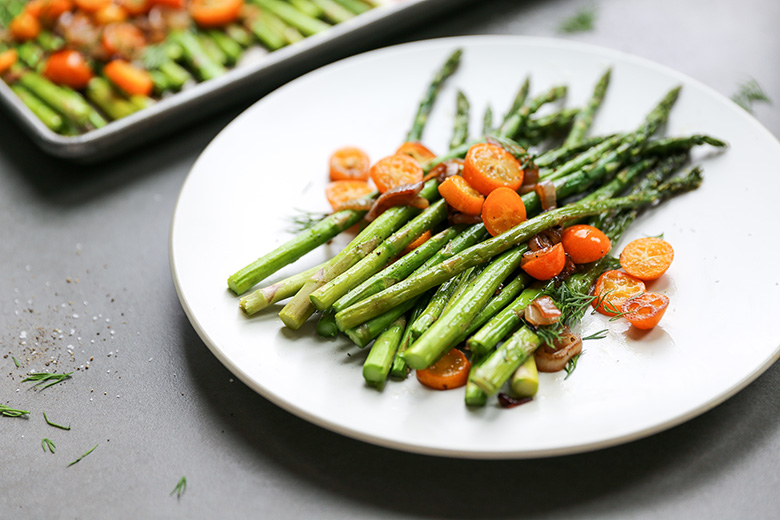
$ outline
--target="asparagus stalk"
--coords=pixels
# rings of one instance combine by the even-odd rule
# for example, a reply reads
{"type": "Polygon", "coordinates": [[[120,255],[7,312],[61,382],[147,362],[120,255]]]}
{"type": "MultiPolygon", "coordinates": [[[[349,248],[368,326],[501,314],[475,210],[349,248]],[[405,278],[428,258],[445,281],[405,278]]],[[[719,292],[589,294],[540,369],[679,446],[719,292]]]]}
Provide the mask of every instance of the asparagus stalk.
{"type": "Polygon", "coordinates": [[[65,127],[65,122],[62,116],[52,109],[39,98],[24,87],[18,84],[10,86],[12,90],[33,113],[50,129],[56,132],[60,131],[65,127]]]}
{"type": "Polygon", "coordinates": [[[368,384],[381,389],[385,383],[392,366],[395,355],[401,341],[404,332],[406,321],[404,317],[401,317],[396,320],[386,329],[382,332],[374,343],[363,365],[363,377],[368,384]]]}
{"type": "Polygon", "coordinates": [[[412,323],[410,327],[413,341],[415,340],[424,332],[436,321],[443,311],[448,302],[458,287],[466,272],[445,281],[436,291],[425,308],[420,314],[412,323]]]}
{"type": "Polygon", "coordinates": [[[225,30],[229,38],[245,48],[249,47],[253,42],[253,38],[251,33],[247,29],[236,23],[234,23],[227,26],[225,30]]]}
{"type": "Polygon", "coordinates": [[[256,284],[288,264],[293,262],[305,254],[330,240],[359,221],[365,212],[350,210],[344,210],[333,214],[299,234],[295,238],[279,247],[228,277],[228,286],[235,294],[240,295],[256,284]]]}
{"type": "Polygon", "coordinates": [[[652,203],[659,198],[660,194],[654,191],[647,193],[600,201],[578,203],[552,210],[524,222],[505,233],[487,240],[468,249],[442,263],[411,277],[336,314],[336,321],[341,330],[349,329],[375,317],[441,283],[470,267],[477,265],[516,246],[524,251],[526,246],[521,244],[540,232],[573,219],[619,209],[643,206],[652,203]]]}
{"type": "Polygon", "coordinates": [[[465,389],[464,400],[466,406],[473,407],[484,407],[487,401],[487,394],[471,380],[472,375],[476,369],[487,358],[472,355],[471,362],[471,368],[465,389]]]}
{"type": "Polygon", "coordinates": [[[306,36],[310,36],[329,29],[330,25],[322,21],[307,15],[296,9],[291,5],[285,2],[278,0],[252,0],[262,8],[274,14],[284,21],[297,29],[306,36]]]}
{"type": "Polygon", "coordinates": [[[419,267],[438,251],[458,235],[462,227],[450,227],[434,236],[412,252],[402,257],[383,270],[377,273],[353,289],[333,304],[333,308],[337,311],[347,307],[402,280],[419,267]]]}
{"type": "Polygon", "coordinates": [[[227,65],[234,65],[241,57],[243,53],[243,48],[238,42],[230,38],[230,36],[221,30],[213,29],[205,32],[227,58],[227,65]]]}
{"type": "Polygon", "coordinates": [[[284,23],[270,13],[264,12],[258,14],[253,18],[247,20],[248,27],[260,42],[271,51],[280,49],[289,43],[284,32],[284,23]],[[274,23],[274,19],[283,25],[281,29],[274,23]]]}
{"type": "Polygon", "coordinates": [[[336,0],[336,2],[354,14],[358,15],[368,11],[373,7],[359,0],[336,0]]]}
{"type": "Polygon", "coordinates": [[[332,309],[328,309],[322,313],[316,327],[317,334],[324,337],[336,337],[339,331],[335,323],[335,311],[332,309]]]}
{"type": "Polygon", "coordinates": [[[542,288],[538,286],[525,289],[516,300],[493,317],[473,336],[467,341],[467,345],[473,354],[483,356],[487,354],[508,334],[520,324],[522,313],[527,306],[542,293],[542,288]]]}
{"type": "Polygon", "coordinates": [[[526,101],[530,90],[530,77],[526,77],[518,91],[509,110],[504,116],[502,120],[502,125],[506,124],[508,119],[509,119],[522,108],[526,101]]]}
{"type": "Polygon", "coordinates": [[[135,113],[140,109],[121,96],[114,90],[109,81],[101,77],[95,77],[89,82],[85,91],[87,98],[98,107],[113,120],[117,120],[135,113]]]}
{"type": "Polygon", "coordinates": [[[494,293],[498,287],[520,264],[523,254],[527,249],[524,245],[504,252],[479,275],[472,286],[426,331],[419,338],[404,354],[407,363],[414,369],[421,369],[426,368],[453,346],[455,341],[464,335],[470,323],[476,316],[494,293]]]}
{"type": "Polygon", "coordinates": [[[318,310],[323,310],[332,306],[336,301],[358,285],[369,278],[384,267],[408,245],[423,233],[443,221],[447,218],[447,205],[444,200],[440,199],[410,221],[376,248],[371,255],[365,257],[358,263],[311,294],[310,299],[318,310]]]}
{"type": "Polygon", "coordinates": [[[408,375],[409,369],[408,365],[401,354],[406,350],[413,340],[412,338],[410,325],[420,314],[424,309],[428,300],[424,294],[416,303],[411,312],[393,362],[390,372],[390,376],[399,379],[404,379],[408,375]]]}
{"type": "Polygon", "coordinates": [[[537,394],[539,384],[537,367],[533,356],[529,356],[512,375],[511,382],[511,387],[516,396],[520,398],[529,397],[533,397],[537,394]]]}
{"type": "Polygon", "coordinates": [[[567,86],[556,86],[533,99],[526,105],[506,119],[498,129],[498,133],[503,136],[512,137],[518,134],[532,114],[536,113],[544,104],[554,102],[566,96],[567,90],[567,86]]]}
{"type": "Polygon", "coordinates": [[[290,4],[300,11],[309,16],[313,18],[320,18],[325,14],[322,8],[317,5],[311,0],[289,0],[290,4]]]}
{"type": "Polygon", "coordinates": [[[452,149],[462,146],[467,142],[469,129],[469,114],[470,106],[467,98],[463,92],[459,90],[457,92],[456,107],[455,124],[449,148],[452,149]]]}
{"type": "Polygon", "coordinates": [[[324,14],[326,19],[335,24],[338,24],[354,18],[355,14],[338,3],[332,0],[311,0],[315,5],[321,9],[324,14]]]}
{"type": "Polygon", "coordinates": [[[482,120],[483,121],[482,128],[482,135],[488,135],[494,132],[493,124],[493,114],[492,107],[488,104],[485,109],[482,120]]]}
{"type": "Polygon", "coordinates": [[[361,324],[355,328],[344,330],[345,334],[358,346],[363,349],[366,346],[392,323],[407,312],[415,307],[419,301],[421,297],[419,296],[401,304],[394,308],[361,324]]]}
{"type": "Polygon", "coordinates": [[[295,295],[303,286],[307,280],[313,276],[327,264],[323,263],[308,270],[285,279],[281,281],[257,290],[250,294],[241,298],[239,304],[240,308],[248,315],[252,315],[282,300],[295,295]]]}
{"type": "Polygon", "coordinates": [[[462,49],[456,49],[447,59],[443,65],[435,74],[419,106],[412,126],[406,138],[406,141],[416,142],[421,140],[422,134],[436,99],[440,91],[445,80],[455,73],[460,63],[462,55],[462,49]]]}
{"type": "Polygon", "coordinates": [[[540,338],[527,327],[522,327],[516,332],[494,352],[479,366],[470,374],[470,380],[485,392],[487,396],[494,395],[512,375],[535,351],[541,343],[540,338]]]}
{"type": "MultiPolygon", "coordinates": [[[[414,208],[398,206],[386,211],[370,224],[340,253],[328,262],[326,266],[306,283],[290,302],[283,308],[279,315],[287,327],[296,330],[313,314],[315,308],[310,298],[312,293],[357,263],[372,251],[384,240],[420,210],[414,208]]],[[[436,182],[428,182],[420,193],[423,197],[433,197],[436,193],[436,182]]]]}
{"type": "Polygon", "coordinates": [[[688,151],[695,146],[707,144],[719,148],[723,148],[728,146],[726,142],[707,135],[694,135],[685,137],[674,137],[656,140],[647,142],[642,148],[642,154],[662,155],[663,156],[688,151]]]}
{"type": "Polygon", "coordinates": [[[224,52],[213,38],[208,33],[199,31],[195,35],[205,53],[216,63],[222,66],[227,66],[230,62],[229,56],[224,52]]]}
{"type": "Polygon", "coordinates": [[[222,65],[214,60],[205,50],[196,36],[192,33],[188,31],[174,31],[169,36],[169,40],[180,47],[184,58],[194,70],[201,80],[209,80],[221,76],[227,71],[222,65]]]}
{"type": "Polygon", "coordinates": [[[637,146],[641,145],[666,121],[671,110],[679,95],[680,86],[669,91],[666,95],[646,117],[644,121],[636,131],[624,137],[620,136],[607,141],[561,166],[551,174],[543,177],[551,180],[562,177],[572,172],[580,169],[600,156],[602,161],[611,161],[624,156],[637,146]]]}
{"type": "Polygon", "coordinates": [[[24,72],[19,79],[19,84],[26,88],[62,115],[71,120],[78,126],[84,126],[89,122],[91,113],[95,111],[85,100],[78,95],[74,96],[61,87],[58,86],[36,73],[32,72],[24,72]]]}
{"type": "Polygon", "coordinates": [[[579,145],[573,146],[562,146],[558,148],[552,149],[545,152],[534,159],[535,164],[541,168],[553,168],[567,162],[578,155],[596,146],[615,136],[609,135],[607,136],[598,136],[586,139],[579,145]]]}
{"type": "Polygon", "coordinates": [[[612,69],[608,69],[599,80],[595,87],[593,94],[585,108],[579,112],[573,124],[572,129],[563,145],[566,146],[576,146],[582,143],[588,130],[592,124],[595,114],[601,105],[605,96],[609,83],[612,69]]]}
{"type": "MultiPolygon", "coordinates": [[[[471,246],[483,240],[489,235],[481,223],[468,228],[456,236],[442,249],[437,252],[422,265],[415,269],[414,273],[426,270],[430,267],[437,264],[471,246]]],[[[381,284],[372,283],[368,286],[369,281],[366,282],[367,286],[361,290],[360,298],[354,298],[354,302],[347,305],[334,304],[334,308],[338,311],[381,291],[399,282],[410,274],[406,268],[402,271],[395,273],[393,266],[404,261],[402,259],[375,276],[382,280],[381,284]]],[[[400,267],[407,267],[402,264],[400,267]]]]}

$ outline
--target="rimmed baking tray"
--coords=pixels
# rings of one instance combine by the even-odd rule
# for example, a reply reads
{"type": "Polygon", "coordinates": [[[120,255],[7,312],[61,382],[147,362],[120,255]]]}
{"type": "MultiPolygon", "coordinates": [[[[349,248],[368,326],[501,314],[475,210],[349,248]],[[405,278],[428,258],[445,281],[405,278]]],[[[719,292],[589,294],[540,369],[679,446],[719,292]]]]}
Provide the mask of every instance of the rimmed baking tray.
{"type": "Polygon", "coordinates": [[[242,100],[255,99],[281,81],[291,78],[292,71],[301,73],[323,63],[327,53],[359,46],[362,40],[376,41],[380,38],[441,12],[464,4],[469,0],[392,0],[383,5],[297,43],[269,53],[244,60],[221,77],[191,86],[125,118],[110,123],[104,127],[78,136],[62,136],[48,129],[21,101],[4,82],[0,81],[0,103],[34,141],[45,151],[55,156],[79,162],[94,162],[120,153],[242,100]]]}

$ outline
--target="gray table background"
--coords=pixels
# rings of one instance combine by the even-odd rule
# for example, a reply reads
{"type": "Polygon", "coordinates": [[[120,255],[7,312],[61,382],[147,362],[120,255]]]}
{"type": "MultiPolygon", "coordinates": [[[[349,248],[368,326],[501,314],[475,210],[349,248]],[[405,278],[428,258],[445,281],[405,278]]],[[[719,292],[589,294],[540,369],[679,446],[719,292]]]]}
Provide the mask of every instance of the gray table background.
{"type": "MultiPolygon", "coordinates": [[[[76,518],[388,518],[392,517],[589,518],[777,518],[780,510],[780,397],[780,367],[774,366],[741,393],[705,415],[663,433],[622,446],[581,455],[529,461],[470,461],[414,455],[368,445],[321,429],[283,411],[232,378],[198,338],[179,306],[168,267],[168,229],[178,191],[198,153],[245,105],[195,125],[149,147],[96,166],[69,165],[43,155],[0,113],[0,402],[32,411],[28,419],[0,418],[0,519],[76,518]],[[41,392],[19,383],[29,369],[76,370],[73,379],[41,392]],[[188,490],[179,500],[168,495],[182,475],[188,478],[188,490]],[[53,421],[73,426],[68,432],[44,424],[43,410],[53,421]],[[43,436],[57,443],[55,455],[41,452],[43,436]],[[66,465],[97,443],[97,450],[73,467],[66,465]],[[23,363],[15,369],[11,354],[23,363]]],[[[757,79],[773,99],[780,103],[780,3],[774,0],[597,0],[501,1],[482,1],[381,42],[365,42],[363,48],[440,36],[489,33],[555,36],[560,21],[588,4],[598,7],[596,31],[563,37],[633,53],[682,71],[728,95],[750,76],[757,79]]],[[[780,135],[780,113],[770,106],[757,106],[755,116],[776,135],[780,135]]],[[[311,67],[348,54],[313,56],[311,67]]]]}

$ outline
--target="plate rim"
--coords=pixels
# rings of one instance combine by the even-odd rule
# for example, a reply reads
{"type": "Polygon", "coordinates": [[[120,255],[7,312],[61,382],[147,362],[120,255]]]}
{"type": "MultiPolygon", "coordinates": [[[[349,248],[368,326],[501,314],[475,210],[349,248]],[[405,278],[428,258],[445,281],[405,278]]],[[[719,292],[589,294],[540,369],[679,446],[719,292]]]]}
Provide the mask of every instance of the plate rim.
{"type": "Polygon", "coordinates": [[[721,404],[748,386],[780,359],[780,343],[776,346],[772,355],[738,382],[709,400],[680,415],[633,432],[603,440],[569,446],[536,450],[508,451],[481,451],[434,447],[397,441],[355,429],[309,412],[269,390],[229,359],[197,319],[184,295],[177,272],[174,248],[175,227],[183,194],[192,175],[211,146],[233,123],[243,118],[259,104],[275,97],[278,92],[330,69],[348,65],[372,55],[402,50],[406,47],[452,45],[467,49],[470,42],[520,42],[524,44],[582,51],[625,60],[655,70],[701,89],[714,96],[761,132],[768,136],[776,147],[780,148],[780,140],[750,114],[715,89],[684,73],[644,57],[602,46],[559,38],[516,35],[482,34],[427,39],[386,46],[354,55],[317,68],[282,85],[248,107],[224,128],[203,150],[191,167],[179,191],[169,227],[169,264],[178,299],[190,323],[209,350],[228,370],[258,394],[289,413],[318,426],[352,439],[387,448],[424,455],[481,460],[508,460],[531,459],[570,455],[595,451],[632,442],[667,430],[697,417],[721,404]]]}

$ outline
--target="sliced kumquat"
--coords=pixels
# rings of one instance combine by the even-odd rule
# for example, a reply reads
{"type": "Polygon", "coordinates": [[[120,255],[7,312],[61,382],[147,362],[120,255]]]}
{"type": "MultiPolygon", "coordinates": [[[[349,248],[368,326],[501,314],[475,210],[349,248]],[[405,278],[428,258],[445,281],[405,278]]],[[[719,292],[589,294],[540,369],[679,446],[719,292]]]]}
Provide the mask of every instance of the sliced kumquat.
{"type": "Polygon", "coordinates": [[[368,172],[371,166],[369,156],[361,149],[354,147],[345,147],[335,151],[331,156],[329,160],[329,175],[331,181],[344,180],[368,180],[368,172]]]}
{"type": "Polygon", "coordinates": [[[505,232],[526,220],[526,209],[521,197],[517,192],[509,188],[501,187],[491,192],[487,197],[482,208],[482,219],[488,232],[493,236],[495,236],[505,232]]]}
{"type": "Polygon", "coordinates": [[[85,87],[93,77],[93,73],[91,68],[82,54],[77,51],[67,49],[56,52],[49,57],[44,66],[43,71],[44,75],[52,81],[58,84],[69,86],[76,89],[81,89],[85,87]]]}
{"type": "Polygon", "coordinates": [[[430,160],[435,158],[436,154],[419,142],[404,142],[395,153],[398,154],[407,155],[418,161],[421,165],[430,160]]]}
{"type": "Polygon", "coordinates": [[[623,317],[627,319],[632,325],[639,329],[646,330],[654,328],[660,321],[669,305],[670,301],[668,297],[664,295],[655,293],[643,293],[625,301],[622,306],[623,317]]]}
{"type": "Polygon", "coordinates": [[[646,288],[644,282],[632,276],[621,271],[611,270],[602,274],[597,281],[594,292],[594,299],[592,304],[597,312],[609,316],[614,316],[622,313],[622,306],[629,299],[645,292],[646,288]]]}
{"type": "Polygon", "coordinates": [[[131,95],[141,95],[146,96],[151,95],[154,85],[151,75],[144,69],[137,67],[126,61],[118,59],[110,62],[104,68],[104,73],[109,80],[123,91],[131,95]]]}
{"type": "Polygon", "coordinates": [[[439,185],[438,190],[441,195],[448,204],[458,211],[470,215],[480,215],[485,199],[483,195],[469,185],[463,177],[457,175],[447,178],[444,182],[439,185]]]}
{"type": "Polygon", "coordinates": [[[236,20],[244,4],[244,0],[192,0],[189,9],[192,17],[199,26],[204,27],[218,27],[226,25],[236,20]]]}
{"type": "Polygon", "coordinates": [[[487,143],[479,143],[469,149],[466,156],[463,172],[463,176],[473,188],[486,196],[499,187],[506,187],[516,190],[523,184],[523,170],[515,157],[498,145],[487,143]]]}
{"type": "Polygon", "coordinates": [[[674,256],[674,251],[671,245],[664,240],[656,237],[648,237],[634,240],[623,249],[620,256],[620,263],[625,271],[635,277],[645,281],[655,280],[665,273],[672,263],[674,256]]]}
{"type": "Polygon", "coordinates": [[[411,243],[404,248],[400,256],[404,256],[415,249],[419,247],[429,240],[432,236],[430,230],[427,230],[421,235],[411,243]]]}
{"type": "Polygon", "coordinates": [[[467,358],[460,350],[453,348],[427,369],[416,371],[416,376],[419,382],[428,387],[437,390],[448,390],[464,386],[466,385],[471,365],[467,358]]]}
{"type": "Polygon", "coordinates": [[[540,280],[548,280],[560,274],[566,263],[566,255],[562,244],[558,243],[551,247],[532,252],[527,252],[520,267],[533,278],[540,280]]]}
{"type": "Polygon", "coordinates": [[[34,16],[26,11],[22,11],[21,13],[12,19],[9,25],[9,29],[13,38],[19,41],[27,41],[36,38],[41,31],[41,22],[34,16]]]}
{"type": "Polygon", "coordinates": [[[363,181],[348,181],[335,181],[328,184],[325,189],[325,194],[328,201],[335,210],[346,205],[347,202],[362,198],[373,191],[369,185],[363,181]]]}
{"type": "Polygon", "coordinates": [[[423,171],[420,165],[416,160],[409,156],[396,154],[382,159],[373,165],[369,171],[369,176],[382,194],[393,188],[406,184],[411,184],[422,181],[423,175],[423,171]]]}
{"type": "Polygon", "coordinates": [[[17,50],[12,48],[13,49],[8,49],[0,53],[0,74],[7,70],[17,62],[18,58],[18,54],[17,50]]]}
{"type": "Polygon", "coordinates": [[[588,263],[596,261],[607,255],[611,247],[611,241],[602,231],[595,227],[587,225],[575,225],[565,229],[562,234],[562,242],[565,250],[576,264],[588,263]]]}

